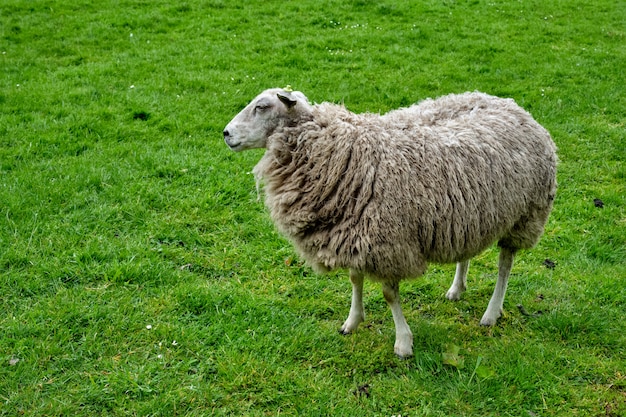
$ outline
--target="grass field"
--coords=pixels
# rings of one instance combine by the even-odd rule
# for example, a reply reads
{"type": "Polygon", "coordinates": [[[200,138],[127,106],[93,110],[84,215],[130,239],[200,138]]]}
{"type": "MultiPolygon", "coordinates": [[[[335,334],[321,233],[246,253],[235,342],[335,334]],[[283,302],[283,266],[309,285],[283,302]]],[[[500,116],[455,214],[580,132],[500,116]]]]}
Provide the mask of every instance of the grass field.
{"type": "Polygon", "coordinates": [[[525,0],[321,1],[90,1],[2,0],[0,10],[0,416],[183,416],[234,415],[453,416],[625,416],[626,412],[626,9],[626,1],[525,0]],[[394,324],[378,285],[366,284],[366,321],[356,334],[344,337],[336,333],[349,311],[351,286],[344,270],[321,277],[300,262],[290,244],[277,234],[256,194],[251,170],[263,151],[229,152],[220,135],[224,126],[257,92],[289,84],[315,101],[343,102],[351,111],[385,111],[430,97],[475,89],[514,99],[551,132],[559,149],[559,189],[553,213],[539,246],[518,256],[505,303],[505,316],[493,330],[477,325],[495,284],[497,251],[491,248],[472,263],[468,291],[459,303],[444,300],[454,272],[454,265],[432,265],[424,277],[401,286],[404,310],[415,336],[415,357],[402,361],[393,356],[394,324]],[[516,305],[541,314],[522,316],[516,305]]]}

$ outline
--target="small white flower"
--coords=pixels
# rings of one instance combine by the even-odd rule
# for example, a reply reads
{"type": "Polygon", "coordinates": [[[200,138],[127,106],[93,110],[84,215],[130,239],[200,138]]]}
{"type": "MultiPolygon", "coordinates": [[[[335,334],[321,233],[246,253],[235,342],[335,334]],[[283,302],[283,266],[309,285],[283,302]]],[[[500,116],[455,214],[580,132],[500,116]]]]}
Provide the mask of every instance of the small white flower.
{"type": "Polygon", "coordinates": [[[162,354],[158,354],[157,357],[158,359],[162,359],[163,357],[163,355],[162,354]]]}
{"type": "Polygon", "coordinates": [[[173,346],[177,346],[178,344],[176,340],[173,340],[172,344],[173,346]]]}
{"type": "Polygon", "coordinates": [[[133,89],[136,87],[133,85],[132,85],[128,88],[133,89]]]}
{"type": "Polygon", "coordinates": [[[148,324],[146,327],[147,330],[151,330],[152,329],[152,325],[148,324]]]}

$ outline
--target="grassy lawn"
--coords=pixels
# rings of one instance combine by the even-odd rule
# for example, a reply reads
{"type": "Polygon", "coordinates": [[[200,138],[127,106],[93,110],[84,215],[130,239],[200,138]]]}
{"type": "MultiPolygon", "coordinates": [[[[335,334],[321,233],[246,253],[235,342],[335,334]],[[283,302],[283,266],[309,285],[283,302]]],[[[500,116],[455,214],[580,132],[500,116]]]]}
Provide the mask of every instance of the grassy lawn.
{"type": "Polygon", "coordinates": [[[453,416],[625,416],[626,404],[626,2],[558,0],[330,1],[102,1],[2,0],[0,12],[0,416],[178,416],[238,415],[453,416]],[[365,284],[366,321],[355,335],[340,336],[337,331],[349,311],[351,286],[344,270],[322,277],[301,263],[290,244],[277,234],[257,196],[251,171],[263,151],[233,154],[222,141],[222,127],[261,90],[290,84],[314,101],[343,102],[352,111],[385,111],[430,97],[472,90],[513,98],[551,132],[559,149],[559,188],[553,213],[539,246],[517,256],[505,305],[505,316],[493,330],[478,325],[495,284],[498,251],[491,249],[474,259],[468,279],[469,289],[460,302],[448,302],[444,296],[454,273],[454,265],[432,265],[425,276],[402,285],[403,308],[415,335],[415,357],[402,361],[393,356],[394,324],[378,285],[365,284]],[[520,314],[518,303],[533,315],[520,314]]]}

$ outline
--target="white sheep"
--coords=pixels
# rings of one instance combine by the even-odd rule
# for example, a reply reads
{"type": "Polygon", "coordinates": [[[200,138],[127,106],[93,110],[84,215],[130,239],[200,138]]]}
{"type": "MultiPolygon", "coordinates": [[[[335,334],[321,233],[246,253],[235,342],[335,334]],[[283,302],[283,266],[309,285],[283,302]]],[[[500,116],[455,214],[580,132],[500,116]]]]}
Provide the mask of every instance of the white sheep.
{"type": "Polygon", "coordinates": [[[465,290],[469,260],[497,241],[500,248],[499,271],[495,290],[480,323],[491,327],[501,315],[506,288],[515,253],[519,250],[534,246],[540,238],[552,207],[556,189],[556,148],[548,132],[511,99],[503,99],[476,92],[447,96],[383,114],[354,114],[342,106],[329,103],[311,105],[302,93],[273,88],[260,94],[225,127],[224,136],[227,145],[234,151],[255,148],[268,148],[254,170],[258,182],[263,180],[267,206],[278,229],[291,240],[301,255],[318,271],[348,268],[353,288],[350,312],[340,331],[345,334],[355,331],[364,318],[362,293],[364,276],[381,282],[384,296],[391,309],[396,329],[395,353],[402,358],[412,355],[413,336],[400,307],[399,284],[401,280],[423,275],[429,262],[458,263],[454,280],[446,295],[449,300],[458,300],[465,290]]]}

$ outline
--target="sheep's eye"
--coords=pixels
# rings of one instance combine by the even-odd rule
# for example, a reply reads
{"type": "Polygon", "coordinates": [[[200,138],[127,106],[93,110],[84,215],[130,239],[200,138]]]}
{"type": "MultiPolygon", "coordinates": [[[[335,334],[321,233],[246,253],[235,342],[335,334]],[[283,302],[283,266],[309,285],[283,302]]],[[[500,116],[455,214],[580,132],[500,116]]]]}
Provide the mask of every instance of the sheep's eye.
{"type": "Polygon", "coordinates": [[[270,107],[269,103],[259,103],[255,106],[255,110],[259,111],[263,111],[269,108],[270,107]]]}

